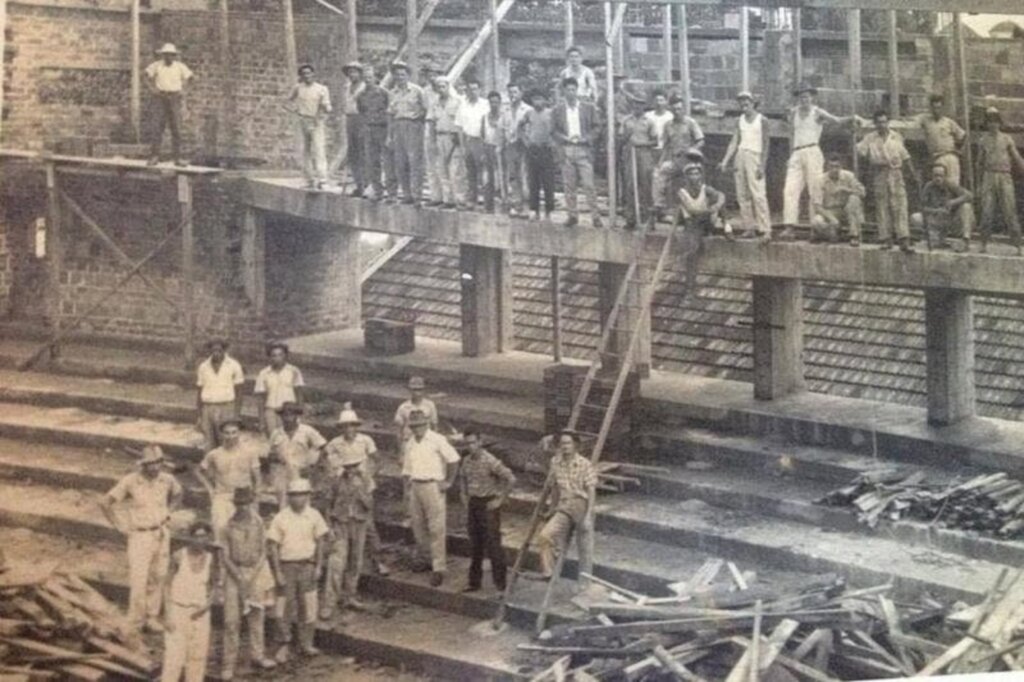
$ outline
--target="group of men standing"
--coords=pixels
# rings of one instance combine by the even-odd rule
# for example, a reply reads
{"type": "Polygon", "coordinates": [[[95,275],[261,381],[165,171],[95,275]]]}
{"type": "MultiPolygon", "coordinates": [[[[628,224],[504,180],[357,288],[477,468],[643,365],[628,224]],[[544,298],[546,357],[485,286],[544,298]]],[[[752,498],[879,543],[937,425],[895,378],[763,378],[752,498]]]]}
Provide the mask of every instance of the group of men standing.
{"type": "MultiPolygon", "coordinates": [[[[358,611],[366,608],[357,595],[366,555],[380,574],[387,574],[375,525],[375,501],[380,453],[350,403],[343,406],[336,423],[340,433],[330,441],[303,420],[303,373],[289,361],[289,348],[282,342],[267,345],[269,364],[258,373],[253,390],[258,402],[261,437],[243,436],[241,414],[245,375],[224,341],[211,341],[207,358],[197,367],[197,427],[203,432],[205,454],[194,473],[210,494],[209,521],[191,523],[183,548],[171,555],[171,514],[183,501],[183,487],[165,467],[166,457],[156,444],[145,447],[137,469],[120,480],[100,502],[105,516],[127,536],[130,591],[128,617],[138,632],[163,633],[165,646],[162,680],[198,682],[205,676],[211,635],[210,611],[215,602],[224,602],[222,679],[233,679],[238,662],[243,624],[247,630],[251,665],[268,670],[290,659],[294,647],[300,655],[315,655],[314,635],[318,619],[331,619],[339,608],[358,611]],[[275,623],[276,653],[269,655],[263,636],[267,617],[275,623]],[[267,520],[261,515],[259,502],[274,502],[278,510],[267,520]]],[[[489,558],[496,590],[507,586],[500,513],[517,479],[510,469],[488,450],[483,434],[469,429],[462,437],[463,457],[438,430],[438,412],[421,377],[410,378],[410,397],[397,408],[394,418],[406,503],[416,547],[412,570],[430,572],[430,585],[441,586],[446,576],[447,492],[455,485],[466,510],[472,556],[465,591],[481,590],[483,559],[489,558]]],[[[581,523],[592,505],[595,480],[588,460],[567,459],[556,475],[563,494],[556,506],[562,516],[541,534],[542,556],[549,571],[555,553],[574,526],[581,523]]]]}

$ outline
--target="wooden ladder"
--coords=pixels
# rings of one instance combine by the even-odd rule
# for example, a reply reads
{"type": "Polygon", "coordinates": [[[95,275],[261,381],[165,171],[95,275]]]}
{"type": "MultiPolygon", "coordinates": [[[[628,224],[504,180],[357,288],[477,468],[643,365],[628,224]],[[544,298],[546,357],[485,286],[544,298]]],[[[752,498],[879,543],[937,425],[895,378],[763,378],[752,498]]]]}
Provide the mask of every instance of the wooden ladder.
{"type": "MultiPolygon", "coordinates": [[[[646,233],[634,258],[628,266],[602,331],[597,356],[590,365],[574,404],[566,428],[577,432],[583,441],[592,441],[590,460],[597,465],[606,445],[625,385],[630,374],[647,315],[653,302],[654,292],[665,270],[671,249],[672,234],[646,233]],[[601,404],[594,395],[601,374],[616,376],[608,404],[601,404]],[[600,418],[600,426],[596,432],[580,431],[579,426],[585,414],[595,422],[600,418]],[[629,334],[626,348],[616,348],[616,342],[625,331],[629,334]],[[628,330],[628,310],[635,310],[637,314],[628,330]]],[[[528,531],[518,554],[495,620],[496,627],[504,620],[505,611],[528,549],[543,520],[541,513],[555,485],[550,470],[533,513],[528,531]]],[[[548,583],[536,626],[538,634],[544,629],[553,588],[560,575],[571,535],[560,551],[554,572],[548,583]]]]}

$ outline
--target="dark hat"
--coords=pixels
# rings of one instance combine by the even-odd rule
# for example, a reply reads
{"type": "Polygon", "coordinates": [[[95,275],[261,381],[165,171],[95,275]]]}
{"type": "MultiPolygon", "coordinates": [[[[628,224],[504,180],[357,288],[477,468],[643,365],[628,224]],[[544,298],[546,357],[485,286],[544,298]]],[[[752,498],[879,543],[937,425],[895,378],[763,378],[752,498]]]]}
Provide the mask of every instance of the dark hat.
{"type": "Polygon", "coordinates": [[[312,72],[316,71],[315,67],[309,63],[304,63],[299,65],[297,69],[297,73],[300,74],[305,70],[308,70],[312,72]]]}
{"type": "Polygon", "coordinates": [[[289,346],[286,342],[280,341],[271,341],[266,344],[265,348],[265,352],[268,356],[276,349],[281,349],[285,354],[289,354],[290,350],[289,346]]]}
{"type": "Polygon", "coordinates": [[[235,488],[233,496],[233,504],[237,506],[240,505],[247,505],[252,504],[255,500],[255,495],[251,487],[241,487],[239,488],[235,488]]]}
{"type": "Polygon", "coordinates": [[[223,429],[227,426],[233,425],[242,428],[243,424],[240,418],[236,417],[228,417],[224,419],[219,421],[217,425],[218,431],[223,429]]]}
{"type": "Polygon", "coordinates": [[[277,414],[296,414],[300,415],[304,413],[304,409],[302,405],[296,402],[289,401],[282,404],[277,410],[277,414]]]}
{"type": "Polygon", "coordinates": [[[358,61],[352,61],[344,65],[342,69],[343,73],[347,75],[352,71],[357,71],[361,73],[365,70],[364,65],[358,61]]]}
{"type": "Polygon", "coordinates": [[[205,346],[209,351],[212,347],[216,345],[226,349],[230,346],[226,339],[219,337],[210,338],[206,343],[205,346]]]}
{"type": "Polygon", "coordinates": [[[410,68],[408,64],[403,61],[397,60],[391,63],[390,68],[392,72],[402,69],[409,73],[410,68]]]}
{"type": "Polygon", "coordinates": [[[429,426],[430,421],[422,410],[414,410],[409,414],[408,421],[408,427],[429,426]]]}
{"type": "Polygon", "coordinates": [[[185,540],[188,544],[204,546],[212,548],[216,546],[211,525],[204,521],[195,521],[189,526],[185,540]]]}
{"type": "Polygon", "coordinates": [[[802,81],[793,91],[793,95],[798,96],[804,93],[808,93],[812,95],[818,95],[818,89],[805,81],[802,81]]]}

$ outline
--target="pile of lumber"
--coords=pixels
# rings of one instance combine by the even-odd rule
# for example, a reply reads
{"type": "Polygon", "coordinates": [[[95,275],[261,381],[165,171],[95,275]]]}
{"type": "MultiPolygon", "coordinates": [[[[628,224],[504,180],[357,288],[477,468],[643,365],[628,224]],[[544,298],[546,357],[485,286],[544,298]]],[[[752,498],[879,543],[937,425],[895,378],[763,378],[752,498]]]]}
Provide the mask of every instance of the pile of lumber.
{"type": "Polygon", "coordinates": [[[733,563],[711,558],[689,580],[666,585],[667,596],[651,597],[586,574],[581,577],[593,584],[574,602],[590,614],[587,620],[557,625],[541,633],[539,643],[520,645],[519,649],[550,657],[533,681],[564,680],[665,680],[747,682],[761,680],[808,680],[819,682],[873,678],[896,678],[916,674],[945,652],[947,647],[922,633],[945,625],[946,608],[931,601],[910,605],[893,601],[891,584],[852,590],[837,576],[823,574],[787,591],[759,582],[753,572],[743,572],[733,563]]]}
{"type": "Polygon", "coordinates": [[[117,607],[74,573],[58,569],[56,564],[15,565],[0,572],[0,678],[33,680],[44,679],[75,680],[90,682],[119,679],[150,680],[157,666],[117,607]]]}
{"type": "Polygon", "coordinates": [[[909,518],[925,521],[941,528],[978,531],[1011,540],[1024,536],[1024,483],[1010,478],[1003,472],[977,476],[966,481],[958,481],[947,484],[928,484],[921,472],[908,476],[892,471],[859,476],[851,484],[828,493],[817,503],[834,506],[852,506],[858,509],[858,520],[874,528],[881,519],[894,520],[909,518]]]}

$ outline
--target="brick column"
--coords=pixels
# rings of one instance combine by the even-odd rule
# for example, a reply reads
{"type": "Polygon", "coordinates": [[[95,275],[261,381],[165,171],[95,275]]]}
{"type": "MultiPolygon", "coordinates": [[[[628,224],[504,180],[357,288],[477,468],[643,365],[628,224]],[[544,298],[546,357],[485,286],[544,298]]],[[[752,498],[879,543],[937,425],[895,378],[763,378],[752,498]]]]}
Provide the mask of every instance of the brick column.
{"type": "Polygon", "coordinates": [[[804,385],[802,352],[803,348],[802,327],[802,280],[764,277],[753,277],[754,395],[756,399],[771,400],[802,390],[804,385]]]}
{"type": "Polygon", "coordinates": [[[463,355],[474,357],[511,350],[514,334],[512,315],[512,286],[511,253],[505,250],[462,244],[460,248],[460,260],[462,332],[463,355]]]}
{"type": "MultiPolygon", "coordinates": [[[[639,286],[634,284],[627,291],[610,344],[610,351],[616,353],[624,353],[628,345],[631,333],[638,321],[641,325],[640,334],[634,356],[634,370],[643,378],[650,376],[651,360],[651,321],[649,309],[641,322],[639,317],[643,294],[639,286]]],[[[599,264],[599,311],[602,331],[606,325],[628,268],[625,264],[603,262],[599,264]]],[[[650,279],[650,273],[638,273],[638,279],[650,279]]]]}
{"type": "Polygon", "coordinates": [[[927,362],[928,422],[937,425],[949,425],[975,414],[973,312],[972,296],[962,291],[943,289],[927,289],[925,293],[926,354],[927,362]]]}

